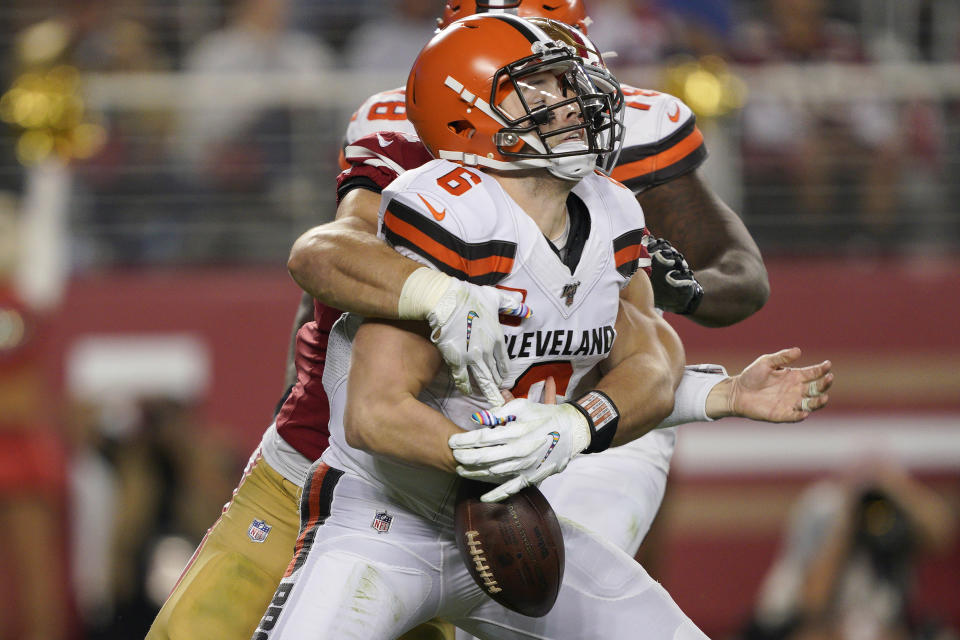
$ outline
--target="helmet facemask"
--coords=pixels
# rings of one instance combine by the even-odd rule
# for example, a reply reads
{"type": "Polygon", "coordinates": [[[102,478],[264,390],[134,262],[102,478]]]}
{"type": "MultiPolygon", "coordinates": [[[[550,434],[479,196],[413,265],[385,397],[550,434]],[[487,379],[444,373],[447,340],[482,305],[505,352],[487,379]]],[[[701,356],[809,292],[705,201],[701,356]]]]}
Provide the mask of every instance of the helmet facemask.
{"type": "Polygon", "coordinates": [[[622,139],[622,117],[623,97],[617,82],[606,82],[596,74],[591,74],[569,48],[551,43],[538,43],[540,51],[499,69],[493,79],[490,104],[505,124],[494,137],[498,152],[505,157],[519,159],[518,166],[544,166],[555,176],[568,180],[579,180],[596,168],[598,158],[604,159],[615,154],[622,139]],[[515,95],[514,107],[509,110],[502,108],[509,95],[515,95]],[[578,114],[575,118],[569,116],[571,108],[578,114]],[[551,76],[555,77],[555,82],[543,81],[551,76]],[[552,126],[558,119],[562,121],[559,126],[552,126]]]}
{"type": "Polygon", "coordinates": [[[543,30],[552,39],[572,48],[597,89],[612,96],[614,100],[613,119],[610,123],[615,141],[615,152],[600,156],[600,168],[608,174],[616,164],[625,134],[624,115],[624,99],[619,82],[608,69],[598,48],[587,36],[585,30],[556,20],[543,17],[531,17],[527,20],[543,30]]]}
{"type": "MultiPolygon", "coordinates": [[[[610,97],[612,104],[609,118],[597,125],[601,128],[602,135],[612,138],[613,151],[598,156],[598,166],[608,175],[616,165],[621,151],[626,129],[624,122],[625,98],[618,81],[605,67],[584,65],[587,72],[597,89],[610,97]]],[[[605,137],[605,145],[609,143],[605,137]]]]}

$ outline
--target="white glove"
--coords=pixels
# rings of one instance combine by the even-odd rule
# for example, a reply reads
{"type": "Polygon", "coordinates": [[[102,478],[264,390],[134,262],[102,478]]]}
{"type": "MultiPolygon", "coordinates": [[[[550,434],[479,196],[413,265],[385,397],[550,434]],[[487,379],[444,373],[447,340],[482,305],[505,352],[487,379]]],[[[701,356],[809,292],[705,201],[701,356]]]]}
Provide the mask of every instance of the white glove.
{"type": "MultiPolygon", "coordinates": [[[[456,471],[462,477],[502,484],[481,497],[484,502],[499,501],[566,468],[571,459],[590,445],[591,433],[587,419],[578,409],[569,404],[549,405],[536,403],[526,399],[515,399],[503,406],[484,413],[502,421],[504,425],[455,434],[449,438],[448,443],[458,464],[456,471]]],[[[485,422],[475,414],[473,419],[479,423],[485,422]]]]}
{"type": "Polygon", "coordinates": [[[532,314],[519,293],[470,284],[428,268],[421,268],[410,275],[401,294],[400,317],[426,319],[431,329],[431,337],[449,368],[455,384],[463,393],[470,394],[473,390],[470,378],[471,373],[480,391],[493,406],[501,406],[504,401],[500,392],[500,386],[507,371],[509,359],[498,314],[502,314],[526,318],[532,314]]]}

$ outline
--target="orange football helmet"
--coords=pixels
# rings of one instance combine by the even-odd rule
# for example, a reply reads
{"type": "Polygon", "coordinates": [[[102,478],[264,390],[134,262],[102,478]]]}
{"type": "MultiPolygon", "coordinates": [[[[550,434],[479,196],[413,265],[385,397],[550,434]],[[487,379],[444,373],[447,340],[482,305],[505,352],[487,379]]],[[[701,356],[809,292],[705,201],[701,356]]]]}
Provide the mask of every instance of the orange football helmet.
{"type": "Polygon", "coordinates": [[[406,90],[406,115],[433,156],[472,166],[485,166],[506,171],[543,167],[562,179],[579,180],[595,168],[597,161],[618,151],[622,129],[623,96],[615,79],[604,67],[604,77],[588,71],[575,45],[564,41],[575,30],[559,22],[526,20],[509,14],[478,14],[458,20],[434,36],[418,56],[409,75],[406,90]],[[549,78],[558,88],[550,100],[542,99],[530,105],[524,93],[530,94],[527,77],[549,78]],[[506,99],[521,105],[518,112],[501,108],[506,99]]]}
{"type": "Polygon", "coordinates": [[[439,28],[443,29],[454,21],[470,15],[486,13],[511,13],[525,18],[540,17],[556,20],[576,28],[586,35],[590,22],[582,0],[558,0],[549,4],[545,3],[541,0],[447,0],[442,16],[437,20],[439,28]]]}

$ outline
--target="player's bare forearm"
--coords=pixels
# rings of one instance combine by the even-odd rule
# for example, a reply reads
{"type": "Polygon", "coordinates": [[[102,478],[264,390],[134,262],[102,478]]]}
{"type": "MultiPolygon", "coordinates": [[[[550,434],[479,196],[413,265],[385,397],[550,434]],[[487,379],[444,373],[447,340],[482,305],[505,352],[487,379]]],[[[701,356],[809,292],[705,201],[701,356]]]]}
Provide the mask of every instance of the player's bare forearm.
{"type": "Polygon", "coordinates": [[[638,196],[648,227],[655,236],[665,238],[683,254],[704,290],[704,296],[691,318],[700,324],[712,327],[728,326],[744,319],[759,310],[769,297],[769,282],[759,249],[742,221],[703,181],[695,171],[646,191],[638,196]]]}
{"type": "Polygon", "coordinates": [[[338,208],[337,220],[312,228],[299,237],[293,245],[287,267],[297,284],[311,296],[332,307],[358,313],[368,317],[396,318],[399,296],[406,278],[415,270],[421,266],[395,252],[375,236],[379,194],[363,189],[354,189],[345,195],[338,208]]]}
{"type": "Polygon", "coordinates": [[[616,327],[617,337],[610,355],[601,365],[604,374],[595,388],[610,396],[620,413],[620,424],[612,445],[621,445],[643,435],[660,424],[672,411],[675,391],[683,374],[685,361],[682,343],[672,327],[655,312],[652,305],[653,294],[646,277],[640,272],[622,293],[616,327]]]}
{"type": "Polygon", "coordinates": [[[359,329],[354,341],[345,418],[345,427],[348,444],[368,452],[453,473],[456,465],[450,448],[447,443],[449,436],[463,431],[440,413],[419,401],[417,396],[432,379],[442,362],[438,351],[420,331],[420,324],[368,320],[359,329]]]}

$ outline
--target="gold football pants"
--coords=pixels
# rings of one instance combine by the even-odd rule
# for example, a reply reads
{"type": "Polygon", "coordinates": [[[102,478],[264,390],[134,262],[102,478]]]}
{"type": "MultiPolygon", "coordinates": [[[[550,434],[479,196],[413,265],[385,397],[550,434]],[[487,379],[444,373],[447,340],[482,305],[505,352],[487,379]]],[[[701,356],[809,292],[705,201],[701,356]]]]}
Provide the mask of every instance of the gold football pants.
{"type": "MultiPolygon", "coordinates": [[[[195,640],[199,638],[215,638],[219,640],[250,640],[291,559],[299,529],[299,505],[300,487],[287,481],[258,455],[249,466],[221,516],[205,536],[150,628],[145,640],[195,640]]],[[[403,640],[454,640],[453,626],[439,622],[432,622],[412,630],[403,636],[403,640]]]]}

